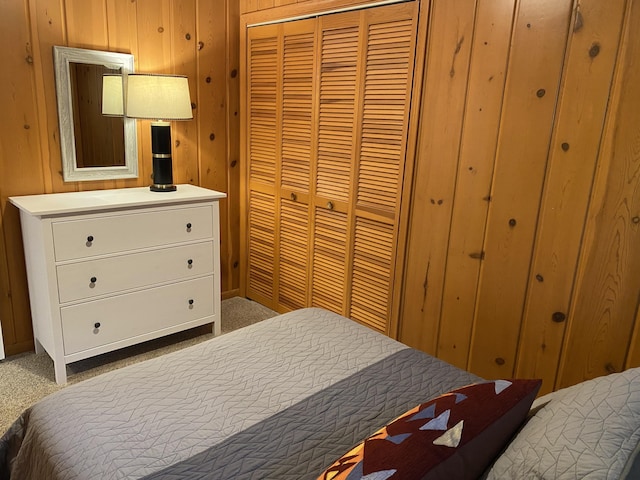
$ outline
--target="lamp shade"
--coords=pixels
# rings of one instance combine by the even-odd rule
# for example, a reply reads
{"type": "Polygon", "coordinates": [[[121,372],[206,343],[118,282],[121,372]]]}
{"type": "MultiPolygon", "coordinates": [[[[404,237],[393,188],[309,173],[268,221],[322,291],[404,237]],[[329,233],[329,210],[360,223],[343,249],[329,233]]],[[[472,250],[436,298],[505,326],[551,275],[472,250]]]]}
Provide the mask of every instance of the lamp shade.
{"type": "Polygon", "coordinates": [[[112,74],[103,75],[102,96],[102,114],[108,116],[118,116],[122,117],[124,114],[123,110],[124,106],[123,93],[123,79],[122,75],[112,74]]]}
{"type": "Polygon", "coordinates": [[[129,74],[127,78],[127,89],[125,115],[133,118],[159,120],[187,120],[193,118],[187,77],[183,76],[148,74],[129,74]]]}

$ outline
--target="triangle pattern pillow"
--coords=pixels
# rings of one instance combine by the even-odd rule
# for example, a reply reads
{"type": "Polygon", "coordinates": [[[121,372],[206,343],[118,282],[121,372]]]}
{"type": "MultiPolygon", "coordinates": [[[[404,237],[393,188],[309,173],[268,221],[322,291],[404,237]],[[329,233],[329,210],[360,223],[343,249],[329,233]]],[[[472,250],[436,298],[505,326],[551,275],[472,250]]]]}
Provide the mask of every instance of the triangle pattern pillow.
{"type": "Polygon", "coordinates": [[[318,479],[323,480],[450,479],[475,479],[481,475],[502,450],[525,419],[532,403],[541,385],[541,380],[497,380],[466,386],[445,394],[412,409],[379,430],[332,464],[318,479]]]}

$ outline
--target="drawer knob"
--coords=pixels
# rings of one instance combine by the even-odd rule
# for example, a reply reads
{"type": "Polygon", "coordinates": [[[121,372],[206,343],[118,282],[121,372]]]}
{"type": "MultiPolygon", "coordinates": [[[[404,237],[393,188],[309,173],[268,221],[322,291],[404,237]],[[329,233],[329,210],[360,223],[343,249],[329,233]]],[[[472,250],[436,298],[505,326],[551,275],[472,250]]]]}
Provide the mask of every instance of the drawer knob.
{"type": "Polygon", "coordinates": [[[97,278],[95,276],[90,278],[90,282],[91,284],[95,284],[97,282],[97,278]]]}
{"type": "Polygon", "coordinates": [[[193,299],[189,299],[188,302],[190,310],[192,308],[193,308],[194,301],[193,299]]]}
{"type": "Polygon", "coordinates": [[[96,322],[94,325],[95,330],[96,329],[99,329],[101,325],[101,323],[100,322],[96,322]]]}
{"type": "Polygon", "coordinates": [[[186,226],[187,232],[190,232],[192,227],[192,224],[191,223],[187,223],[186,226]]]}
{"type": "Polygon", "coordinates": [[[91,246],[93,241],[94,241],[94,237],[91,235],[90,234],[87,238],[86,246],[89,247],[91,246]]]}
{"type": "Polygon", "coordinates": [[[192,259],[188,259],[187,264],[188,262],[188,268],[192,268],[193,264],[193,260],[192,259]]]}

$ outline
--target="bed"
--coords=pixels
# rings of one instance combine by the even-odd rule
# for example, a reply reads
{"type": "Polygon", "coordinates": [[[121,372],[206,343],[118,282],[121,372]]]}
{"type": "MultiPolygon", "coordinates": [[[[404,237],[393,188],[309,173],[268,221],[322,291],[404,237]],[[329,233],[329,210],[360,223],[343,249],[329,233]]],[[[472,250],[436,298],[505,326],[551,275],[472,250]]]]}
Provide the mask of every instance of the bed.
{"type": "MultiPolygon", "coordinates": [[[[412,421],[430,413],[430,425],[443,416],[436,406],[449,402],[452,421],[460,425],[456,409],[465,408],[465,431],[479,428],[470,444],[464,435],[455,448],[448,444],[447,451],[467,450],[461,461],[456,454],[434,457],[435,467],[421,478],[463,478],[450,475],[452,470],[461,472],[490,444],[490,458],[482,458],[479,466],[488,478],[526,478],[532,471],[541,472],[548,461],[557,464],[561,457],[532,459],[531,451],[537,448],[534,438],[510,452],[511,446],[526,437],[526,428],[540,428],[534,418],[545,412],[556,418],[552,405],[564,405],[564,395],[547,402],[520,428],[537,390],[529,380],[523,394],[506,408],[489,403],[480,391],[476,407],[472,404],[479,389],[491,389],[490,395],[505,398],[520,385],[507,380],[487,381],[399,343],[341,316],[313,307],[288,313],[161,357],[117,370],[60,390],[26,410],[0,440],[0,476],[8,479],[110,479],[133,478],[156,479],[293,479],[338,478],[361,479],[410,478],[410,474],[398,474],[412,460],[401,450],[403,467],[367,474],[362,458],[387,458],[374,449],[388,444],[396,450],[418,436],[407,433],[395,434],[395,428],[409,416],[412,421]],[[480,405],[486,411],[479,415],[468,413],[480,405]]],[[[610,403],[613,410],[629,403],[619,421],[627,430],[615,433],[606,448],[617,448],[612,457],[596,466],[595,472],[622,475],[633,471],[639,427],[640,396],[636,371],[621,373],[619,383],[624,383],[627,391],[610,403]]],[[[451,427],[432,434],[451,442],[451,427]]],[[[572,417],[569,407],[562,406],[563,422],[572,417]]],[[[535,478],[573,478],[550,475],[548,469],[535,478]]],[[[577,472],[575,460],[565,471],[570,475],[577,472]]],[[[608,451],[588,453],[593,456],[612,455],[608,451]]],[[[583,451],[583,462],[591,469],[583,451]]]]}

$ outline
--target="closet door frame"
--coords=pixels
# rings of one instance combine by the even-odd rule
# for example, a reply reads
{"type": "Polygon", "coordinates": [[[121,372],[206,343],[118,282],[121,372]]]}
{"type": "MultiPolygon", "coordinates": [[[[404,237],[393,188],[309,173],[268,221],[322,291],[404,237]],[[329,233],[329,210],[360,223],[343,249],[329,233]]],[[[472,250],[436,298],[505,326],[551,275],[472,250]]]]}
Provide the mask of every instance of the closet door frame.
{"type": "MultiPolygon", "coordinates": [[[[247,143],[249,129],[247,112],[248,104],[248,29],[253,26],[271,23],[276,23],[333,13],[405,2],[405,0],[376,1],[364,0],[318,0],[280,6],[248,13],[241,15],[240,24],[240,157],[241,161],[240,206],[241,217],[240,224],[240,269],[241,275],[240,296],[246,296],[248,285],[248,200],[249,188],[248,155],[249,151],[247,143]]],[[[395,225],[396,249],[393,269],[389,325],[386,333],[393,338],[397,338],[406,248],[408,236],[408,221],[410,212],[421,103],[425,64],[430,3],[435,0],[413,0],[418,6],[418,20],[414,64],[413,79],[406,147],[404,174],[400,180],[402,188],[398,217],[395,225]]],[[[315,217],[314,203],[311,199],[315,196],[315,185],[309,192],[310,221],[315,217]]],[[[313,254],[311,241],[309,255],[313,254]]],[[[313,169],[310,174],[315,177],[313,169]]]]}

